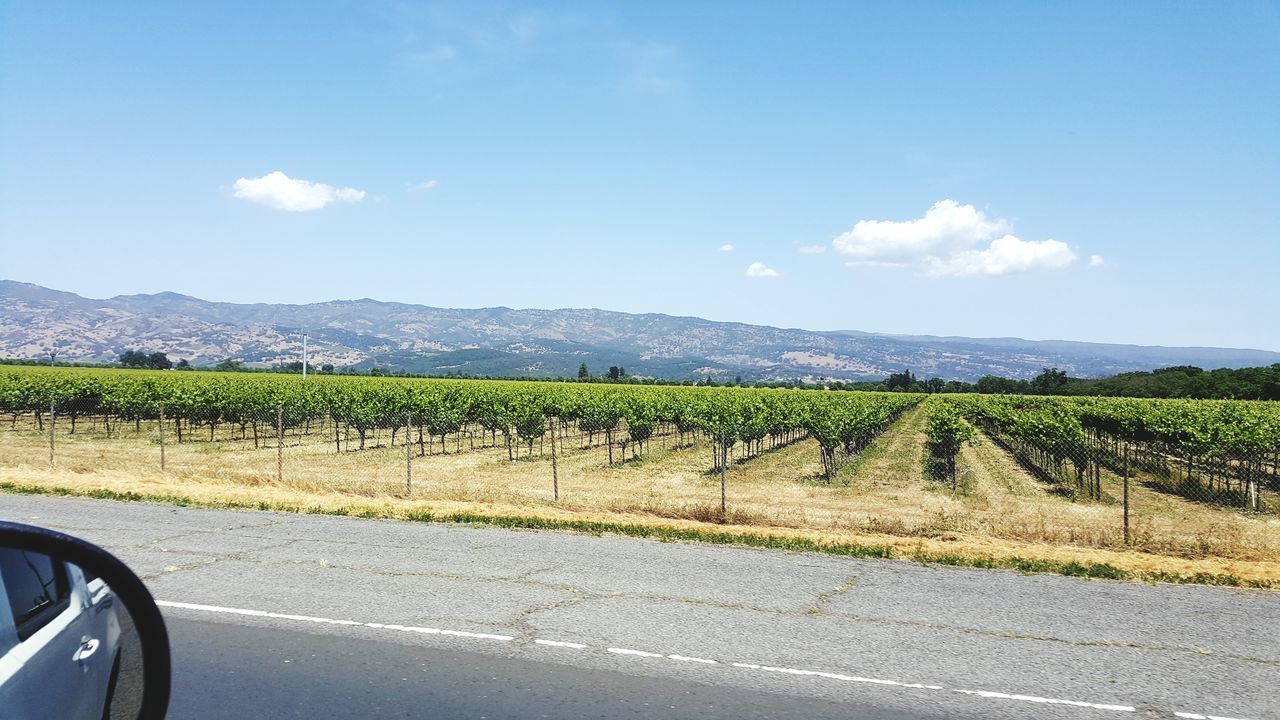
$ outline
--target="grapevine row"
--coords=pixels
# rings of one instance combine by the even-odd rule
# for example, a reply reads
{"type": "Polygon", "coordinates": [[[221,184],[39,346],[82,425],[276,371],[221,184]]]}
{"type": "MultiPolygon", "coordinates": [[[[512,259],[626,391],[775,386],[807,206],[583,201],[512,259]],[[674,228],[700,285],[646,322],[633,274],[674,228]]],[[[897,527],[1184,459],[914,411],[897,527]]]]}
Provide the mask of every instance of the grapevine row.
{"type": "Polygon", "coordinates": [[[919,402],[919,396],[899,393],[832,393],[812,390],[584,385],[579,384],[320,376],[304,380],[292,376],[222,373],[183,373],[13,367],[0,372],[0,412],[18,416],[54,411],[74,424],[79,416],[102,417],[107,425],[161,419],[173,423],[180,439],[195,428],[207,428],[211,438],[217,425],[238,425],[243,433],[263,422],[294,428],[325,420],[333,421],[335,446],[341,451],[343,439],[338,424],[354,435],[362,450],[368,435],[378,431],[411,432],[441,441],[467,426],[477,426],[495,437],[501,433],[512,456],[512,444],[531,447],[549,431],[562,433],[570,422],[590,437],[603,436],[610,450],[643,447],[660,427],[672,427],[681,434],[698,433],[712,440],[715,470],[727,463],[729,451],[738,446],[745,457],[810,436],[818,441],[827,478],[833,478],[839,457],[856,454],[905,409],[919,402]]]}
{"type": "Polygon", "coordinates": [[[1105,499],[1101,484],[1102,467],[1121,473],[1129,462],[1164,480],[1169,488],[1190,497],[1260,509],[1258,498],[1260,486],[1280,491],[1280,405],[1269,402],[1003,396],[965,396],[947,400],[961,408],[967,417],[1048,480],[1058,481],[1074,476],[1075,492],[1099,500],[1105,499]]]}

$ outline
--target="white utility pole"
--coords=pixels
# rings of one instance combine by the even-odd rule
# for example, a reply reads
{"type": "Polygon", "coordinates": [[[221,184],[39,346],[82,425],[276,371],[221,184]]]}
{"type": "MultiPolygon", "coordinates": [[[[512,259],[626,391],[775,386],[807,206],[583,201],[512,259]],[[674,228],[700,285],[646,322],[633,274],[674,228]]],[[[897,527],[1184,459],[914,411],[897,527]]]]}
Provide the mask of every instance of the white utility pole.
{"type": "Polygon", "coordinates": [[[302,379],[305,380],[307,376],[307,348],[308,334],[303,332],[302,371],[302,379]]]}

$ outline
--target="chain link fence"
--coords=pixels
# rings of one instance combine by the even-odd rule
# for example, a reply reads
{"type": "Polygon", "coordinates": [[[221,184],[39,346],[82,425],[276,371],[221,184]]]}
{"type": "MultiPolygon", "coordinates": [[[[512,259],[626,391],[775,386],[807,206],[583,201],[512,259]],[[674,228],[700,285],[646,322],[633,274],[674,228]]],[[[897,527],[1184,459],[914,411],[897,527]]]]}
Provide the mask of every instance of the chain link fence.
{"type": "Polygon", "coordinates": [[[643,428],[629,428],[624,420],[611,428],[598,429],[576,419],[541,418],[537,424],[431,417],[404,411],[364,412],[353,418],[299,412],[283,405],[239,414],[235,420],[186,411],[183,416],[169,416],[162,405],[131,416],[102,413],[96,401],[51,403],[42,411],[8,413],[6,433],[30,461],[36,447],[52,467],[73,471],[91,468],[127,472],[139,478],[182,478],[229,482],[248,487],[280,486],[315,491],[412,498],[429,486],[431,496],[470,500],[493,500],[504,494],[494,482],[476,482],[478,468],[491,459],[544,464],[552,501],[560,499],[560,459],[566,454],[588,454],[612,467],[640,460],[654,450],[682,450],[706,443],[708,474],[721,473],[724,461],[741,462],[803,438],[803,433],[790,432],[719,447],[699,427],[671,422],[657,422],[643,428]],[[450,472],[428,475],[431,468],[450,468],[450,472]]]}
{"type": "Polygon", "coordinates": [[[1034,443],[1000,431],[994,424],[977,419],[975,423],[994,442],[1016,459],[1023,469],[1047,485],[1052,491],[1076,502],[1118,508],[1117,519],[1126,544],[1142,542],[1154,533],[1174,537],[1202,532],[1188,524],[1179,529],[1179,521],[1199,510],[1271,516],[1280,516],[1280,450],[1233,455],[1207,454],[1193,457],[1165,444],[1127,441],[1094,431],[1086,432],[1084,442],[1064,445],[1034,443]]]}

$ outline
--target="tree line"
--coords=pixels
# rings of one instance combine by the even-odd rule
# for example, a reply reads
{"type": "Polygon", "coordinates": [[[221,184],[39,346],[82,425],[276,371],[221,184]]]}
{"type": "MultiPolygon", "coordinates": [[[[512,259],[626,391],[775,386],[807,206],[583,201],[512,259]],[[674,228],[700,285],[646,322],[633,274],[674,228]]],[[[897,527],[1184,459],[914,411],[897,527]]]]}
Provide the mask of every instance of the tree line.
{"type": "Polygon", "coordinates": [[[931,394],[964,393],[1012,395],[1089,396],[1181,399],[1280,400],[1280,364],[1264,367],[1206,370],[1193,366],[1179,366],[1147,371],[1128,372],[1104,378],[1075,378],[1059,368],[1046,368],[1034,378],[1027,380],[988,375],[974,382],[933,378],[921,381],[909,370],[891,374],[885,381],[865,382],[827,382],[829,389],[876,391],[896,391],[931,394]]]}

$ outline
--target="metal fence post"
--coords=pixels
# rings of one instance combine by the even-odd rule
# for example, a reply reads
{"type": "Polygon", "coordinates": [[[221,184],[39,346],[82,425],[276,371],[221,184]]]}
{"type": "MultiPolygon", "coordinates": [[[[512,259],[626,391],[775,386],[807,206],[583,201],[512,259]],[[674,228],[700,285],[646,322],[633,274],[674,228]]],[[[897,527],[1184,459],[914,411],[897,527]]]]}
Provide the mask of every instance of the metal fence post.
{"type": "Polygon", "coordinates": [[[726,479],[728,453],[728,449],[726,443],[725,434],[721,432],[720,441],[720,474],[721,504],[722,518],[727,512],[726,479]]]}
{"type": "Polygon", "coordinates": [[[165,433],[165,422],[164,405],[159,406],[159,431],[160,453],[160,468],[164,473],[166,462],[165,433]]]}
{"type": "Polygon", "coordinates": [[[548,423],[551,427],[550,437],[551,451],[551,456],[553,475],[553,499],[558,502],[559,493],[558,492],[558,469],[556,445],[556,424],[549,416],[548,423]]]}
{"type": "Polygon", "coordinates": [[[284,430],[283,421],[283,407],[278,405],[277,410],[277,482],[282,484],[283,464],[284,430]]]}
{"type": "Polygon", "coordinates": [[[1124,540],[1125,544],[1129,544],[1131,539],[1130,532],[1130,498],[1129,487],[1130,483],[1129,460],[1129,447],[1127,442],[1124,447],[1123,460],[1123,520],[1124,540]]]}
{"type": "Polygon", "coordinates": [[[1260,461],[1257,465],[1257,471],[1253,471],[1253,463],[1246,464],[1248,475],[1247,485],[1248,487],[1248,505],[1251,510],[1256,512],[1259,508],[1258,486],[1260,481],[1260,476],[1262,473],[1260,461]]]}
{"type": "Polygon", "coordinates": [[[411,414],[407,412],[405,417],[404,436],[404,441],[406,465],[406,488],[405,492],[407,497],[411,494],[412,480],[412,443],[410,442],[411,414]]]}
{"type": "Polygon", "coordinates": [[[51,468],[56,466],[55,457],[55,439],[56,401],[52,400],[50,402],[49,442],[49,460],[51,468]]]}

